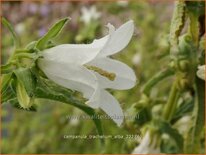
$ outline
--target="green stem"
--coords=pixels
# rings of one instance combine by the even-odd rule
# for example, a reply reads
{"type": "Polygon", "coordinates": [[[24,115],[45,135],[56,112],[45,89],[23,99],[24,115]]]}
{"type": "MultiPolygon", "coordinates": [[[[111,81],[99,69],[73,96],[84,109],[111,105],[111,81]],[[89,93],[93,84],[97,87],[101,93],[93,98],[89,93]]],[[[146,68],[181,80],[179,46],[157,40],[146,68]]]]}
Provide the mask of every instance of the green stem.
{"type": "Polygon", "coordinates": [[[162,71],[161,71],[152,77],[144,86],[142,90],[143,93],[147,95],[149,95],[150,92],[153,87],[158,83],[164,79],[174,74],[173,70],[172,70],[169,68],[166,69],[162,71]]]}
{"type": "Polygon", "coordinates": [[[179,91],[177,87],[177,82],[175,81],[172,86],[169,96],[169,98],[165,106],[163,113],[163,119],[167,121],[170,121],[174,113],[175,109],[177,105],[177,101],[179,96],[179,91]]]}
{"type": "Polygon", "coordinates": [[[18,56],[16,55],[20,56],[22,54],[23,55],[27,55],[31,52],[29,50],[25,49],[18,49],[14,51],[14,52],[10,57],[7,63],[8,64],[12,61],[18,56]]]}
{"type": "Polygon", "coordinates": [[[14,58],[26,58],[33,59],[36,55],[32,53],[19,53],[15,55],[14,58]]]}
{"type": "Polygon", "coordinates": [[[185,146],[185,153],[195,153],[197,154],[201,152],[201,135],[204,130],[205,120],[205,103],[204,105],[205,99],[205,81],[202,80],[196,77],[196,93],[197,91],[195,105],[193,112],[194,123],[191,130],[190,131],[187,136],[185,146]]]}

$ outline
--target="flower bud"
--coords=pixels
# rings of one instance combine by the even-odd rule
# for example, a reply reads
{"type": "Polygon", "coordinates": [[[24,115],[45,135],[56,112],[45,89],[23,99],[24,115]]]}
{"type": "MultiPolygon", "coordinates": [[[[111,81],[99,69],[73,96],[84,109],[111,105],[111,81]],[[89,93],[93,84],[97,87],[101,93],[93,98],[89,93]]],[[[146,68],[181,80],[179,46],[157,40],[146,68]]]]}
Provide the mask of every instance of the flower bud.
{"type": "Polygon", "coordinates": [[[30,108],[33,104],[34,103],[34,99],[29,97],[29,96],[26,91],[26,90],[21,82],[17,81],[16,91],[17,95],[17,98],[21,107],[25,109],[26,109],[30,108]]]}

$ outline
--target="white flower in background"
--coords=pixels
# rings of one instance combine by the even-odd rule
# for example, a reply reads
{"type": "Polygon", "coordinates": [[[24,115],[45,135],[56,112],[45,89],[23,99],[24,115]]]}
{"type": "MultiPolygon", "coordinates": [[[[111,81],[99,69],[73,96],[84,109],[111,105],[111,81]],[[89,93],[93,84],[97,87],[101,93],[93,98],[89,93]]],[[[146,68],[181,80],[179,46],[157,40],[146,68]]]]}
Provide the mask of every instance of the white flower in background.
{"type": "Polygon", "coordinates": [[[198,67],[197,76],[202,79],[205,80],[205,68],[206,66],[204,65],[198,67]]]}
{"type": "Polygon", "coordinates": [[[95,40],[90,44],[63,44],[43,51],[43,58],[38,60],[38,64],[48,78],[60,85],[67,88],[82,92],[84,97],[88,99],[87,103],[90,107],[95,108],[100,108],[104,111],[120,126],[123,121],[124,116],[121,108],[117,100],[109,93],[104,89],[109,88],[122,90],[131,88],[135,85],[136,81],[136,77],[132,69],[127,66],[127,65],[116,60],[110,59],[109,56],[117,53],[127,46],[133,34],[134,30],[134,24],[131,20],[124,24],[116,30],[111,24],[108,24],[109,31],[108,35],[100,39],[95,40]]]}
{"type": "Polygon", "coordinates": [[[24,23],[18,23],[15,27],[15,31],[20,35],[25,31],[25,27],[24,23]]]}
{"type": "Polygon", "coordinates": [[[154,138],[151,142],[151,139],[149,131],[147,131],[142,140],[140,144],[136,147],[132,153],[133,154],[158,154],[160,153],[160,149],[159,147],[155,148],[155,147],[157,140],[154,136],[154,138]]]}
{"type": "Polygon", "coordinates": [[[99,19],[101,15],[101,13],[99,12],[97,12],[96,6],[93,6],[89,8],[83,7],[82,6],[81,11],[82,17],[81,15],[80,20],[86,24],[88,24],[93,20],[99,19]]]}
{"type": "Polygon", "coordinates": [[[132,61],[134,65],[139,65],[141,62],[141,54],[139,53],[137,53],[133,56],[132,61]]]}

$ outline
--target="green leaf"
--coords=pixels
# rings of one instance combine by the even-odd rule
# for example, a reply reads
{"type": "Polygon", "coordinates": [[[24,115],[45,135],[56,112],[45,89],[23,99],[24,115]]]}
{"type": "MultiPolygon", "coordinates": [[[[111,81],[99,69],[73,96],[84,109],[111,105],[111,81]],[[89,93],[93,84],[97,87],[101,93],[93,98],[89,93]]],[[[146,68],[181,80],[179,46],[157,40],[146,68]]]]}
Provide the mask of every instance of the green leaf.
{"type": "Polygon", "coordinates": [[[10,24],[8,20],[6,20],[3,16],[2,18],[2,22],[5,27],[7,27],[10,32],[11,32],[13,40],[14,40],[14,44],[17,48],[18,47],[20,46],[20,42],[19,38],[14,30],[14,29],[11,24],[10,24]]]}
{"type": "Polygon", "coordinates": [[[6,74],[1,77],[1,92],[4,92],[7,88],[8,87],[10,82],[12,78],[12,73],[8,73],[10,74],[6,74]]]}
{"type": "Polygon", "coordinates": [[[172,138],[176,143],[177,151],[179,153],[183,152],[183,138],[176,129],[172,128],[172,127],[169,123],[165,122],[160,122],[159,127],[160,127],[160,131],[163,135],[164,133],[169,135],[171,139],[172,138]]]}
{"type": "Polygon", "coordinates": [[[192,98],[193,99],[189,99],[185,101],[183,101],[183,102],[180,106],[176,111],[171,121],[172,124],[174,124],[174,123],[185,115],[191,112],[192,112],[192,111],[194,107],[194,99],[192,98]]]}
{"type": "Polygon", "coordinates": [[[147,122],[151,121],[151,114],[150,109],[147,108],[149,107],[143,107],[140,109],[138,109],[137,114],[135,118],[135,123],[140,127],[147,123],[147,122]]]}
{"type": "Polygon", "coordinates": [[[1,103],[7,102],[8,101],[16,97],[15,94],[15,93],[12,88],[11,83],[13,79],[12,78],[12,73],[8,74],[6,74],[1,77],[1,103]]]}
{"type": "Polygon", "coordinates": [[[59,21],[51,27],[51,29],[39,40],[38,41],[36,44],[36,48],[40,50],[43,50],[47,45],[48,41],[54,38],[59,34],[66,23],[69,19],[70,18],[65,18],[59,21]]]}
{"type": "Polygon", "coordinates": [[[175,5],[175,9],[173,15],[170,27],[170,32],[169,39],[171,47],[171,54],[174,55],[178,52],[178,36],[179,36],[184,25],[185,11],[185,2],[181,0],[177,0],[179,1],[176,1],[175,5]]]}
{"type": "MultiPolygon", "coordinates": [[[[93,120],[96,126],[97,130],[100,135],[103,135],[103,133],[100,119],[96,117],[94,117],[96,114],[95,110],[91,108],[86,105],[81,101],[73,96],[73,92],[72,91],[65,88],[59,86],[54,83],[53,82],[43,78],[38,78],[38,81],[35,93],[35,96],[38,98],[53,100],[68,104],[76,107],[80,109],[89,115],[93,120]]],[[[105,140],[101,139],[101,142],[104,143],[104,141],[105,140]]]]}

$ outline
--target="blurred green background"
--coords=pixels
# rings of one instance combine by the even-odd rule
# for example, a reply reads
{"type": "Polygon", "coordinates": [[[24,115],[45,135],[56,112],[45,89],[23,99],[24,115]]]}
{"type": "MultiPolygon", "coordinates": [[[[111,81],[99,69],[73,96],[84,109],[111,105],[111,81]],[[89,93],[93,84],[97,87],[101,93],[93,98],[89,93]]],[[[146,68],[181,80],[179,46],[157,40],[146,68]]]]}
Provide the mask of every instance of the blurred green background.
{"type": "MultiPolygon", "coordinates": [[[[59,37],[55,39],[57,44],[68,43],[90,43],[93,39],[102,37],[107,34],[106,24],[110,23],[117,27],[131,19],[135,21],[135,32],[131,42],[122,52],[115,55],[113,57],[124,62],[134,69],[138,78],[138,82],[136,86],[129,90],[121,91],[111,90],[112,94],[118,99],[125,113],[129,113],[131,105],[137,103],[140,98],[140,88],[156,72],[168,65],[168,58],[162,58],[168,51],[168,46],[167,37],[169,33],[170,22],[174,5],[174,2],[161,2],[152,0],[144,1],[140,1],[86,2],[51,2],[47,1],[37,2],[2,2],[2,15],[11,22],[20,38],[22,48],[30,42],[36,40],[45,34],[50,26],[61,18],[68,17],[72,18],[66,26],[59,37]]],[[[106,146],[102,146],[98,139],[65,139],[63,135],[96,135],[97,133],[95,126],[91,120],[71,120],[67,119],[68,114],[77,116],[86,115],[80,110],[66,104],[53,102],[46,100],[38,100],[38,112],[29,112],[16,109],[6,102],[2,106],[2,126],[1,130],[2,140],[1,145],[2,153],[97,153],[130,153],[138,143],[138,139],[106,139],[106,146]]],[[[104,135],[116,135],[141,134],[139,130],[127,125],[128,119],[120,128],[111,120],[102,120],[104,135]]],[[[2,63],[4,64],[13,51],[12,38],[6,27],[2,27],[2,51],[2,63]]],[[[159,85],[158,90],[154,89],[152,96],[160,96],[160,91],[164,90],[166,96],[170,86],[164,83],[171,83],[169,80],[159,85]]]]}

